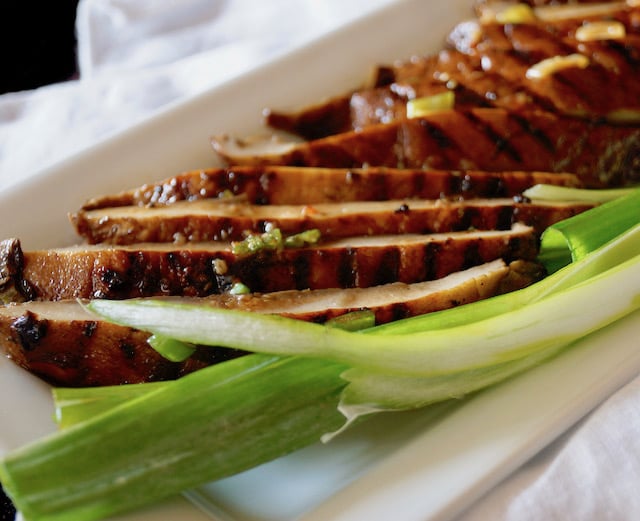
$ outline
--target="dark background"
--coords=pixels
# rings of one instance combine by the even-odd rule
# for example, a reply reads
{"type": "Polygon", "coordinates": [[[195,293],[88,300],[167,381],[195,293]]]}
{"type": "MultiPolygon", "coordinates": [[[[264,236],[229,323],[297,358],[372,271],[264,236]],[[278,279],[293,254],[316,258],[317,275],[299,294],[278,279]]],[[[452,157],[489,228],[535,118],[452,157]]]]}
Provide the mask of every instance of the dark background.
{"type": "Polygon", "coordinates": [[[0,521],[13,521],[15,518],[15,510],[9,499],[5,496],[4,492],[0,489],[0,521]]]}
{"type": "Polygon", "coordinates": [[[75,14],[78,0],[61,0],[42,2],[26,2],[22,0],[3,0],[0,9],[0,45],[1,52],[0,94],[36,88],[43,85],[64,81],[75,77],[77,69],[75,29],[75,14]]]}
{"type": "MultiPolygon", "coordinates": [[[[76,9],[78,0],[58,0],[54,2],[26,2],[22,0],[3,0],[0,10],[0,47],[1,51],[0,94],[34,89],[48,84],[66,81],[75,77],[77,73],[75,26],[76,9]]],[[[0,486],[0,521],[14,521],[15,511],[0,486]]]]}

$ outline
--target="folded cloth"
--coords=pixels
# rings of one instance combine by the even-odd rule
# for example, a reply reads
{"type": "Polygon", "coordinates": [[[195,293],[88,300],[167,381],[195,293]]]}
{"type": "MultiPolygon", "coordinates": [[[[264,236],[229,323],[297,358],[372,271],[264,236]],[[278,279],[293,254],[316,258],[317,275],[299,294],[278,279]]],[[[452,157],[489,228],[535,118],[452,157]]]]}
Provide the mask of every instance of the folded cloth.
{"type": "Polygon", "coordinates": [[[640,519],[640,435],[640,377],[621,389],[575,426],[529,461],[525,465],[470,508],[456,521],[630,521],[640,519]]]}
{"type": "MultiPolygon", "coordinates": [[[[162,108],[225,81],[385,4],[397,0],[272,0],[266,3],[253,0],[80,0],[77,21],[79,79],[34,90],[0,96],[0,190],[128,126],[162,108]]],[[[457,521],[485,521],[570,520],[591,521],[640,519],[640,378],[625,386],[579,424],[540,453],[460,516],[457,521]]]]}

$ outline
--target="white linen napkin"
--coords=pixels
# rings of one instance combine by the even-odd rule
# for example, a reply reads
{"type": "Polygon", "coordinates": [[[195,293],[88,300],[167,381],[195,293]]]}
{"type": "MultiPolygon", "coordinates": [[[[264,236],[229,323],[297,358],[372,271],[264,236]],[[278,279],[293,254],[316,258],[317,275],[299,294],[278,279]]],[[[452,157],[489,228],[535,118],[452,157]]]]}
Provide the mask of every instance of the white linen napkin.
{"type": "MultiPolygon", "coordinates": [[[[272,0],[266,3],[255,0],[80,0],[77,24],[79,67],[79,80],[0,96],[0,185],[1,189],[128,126],[159,109],[222,82],[258,64],[394,0],[272,0]]],[[[640,519],[640,378],[620,390],[562,438],[553,443],[460,516],[457,521],[535,521],[568,520],[591,521],[640,519]]]]}

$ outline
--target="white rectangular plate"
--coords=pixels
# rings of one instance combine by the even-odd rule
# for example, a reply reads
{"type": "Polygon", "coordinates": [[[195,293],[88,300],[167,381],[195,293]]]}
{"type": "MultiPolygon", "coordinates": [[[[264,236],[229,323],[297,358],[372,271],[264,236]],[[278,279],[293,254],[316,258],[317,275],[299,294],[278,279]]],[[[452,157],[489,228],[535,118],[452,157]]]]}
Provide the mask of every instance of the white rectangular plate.
{"type": "MultiPolygon", "coordinates": [[[[126,521],[200,520],[212,517],[221,521],[383,521],[444,520],[460,512],[640,371],[640,352],[633,346],[640,333],[638,313],[583,341],[565,355],[522,376],[444,410],[426,410],[375,418],[325,446],[317,445],[235,477],[201,487],[187,496],[203,510],[180,498],[119,518],[126,521]]],[[[157,180],[187,169],[216,165],[216,160],[207,138],[222,131],[244,136],[262,131],[260,116],[263,107],[294,109],[360,85],[373,65],[439,49],[448,30],[457,22],[471,15],[471,0],[405,0],[398,3],[285,57],[187,102],[175,106],[121,134],[0,194],[0,238],[20,237],[25,248],[60,246],[77,240],[65,217],[87,198],[157,180]]],[[[46,385],[0,357],[0,454],[54,430],[51,399],[46,385]]]]}

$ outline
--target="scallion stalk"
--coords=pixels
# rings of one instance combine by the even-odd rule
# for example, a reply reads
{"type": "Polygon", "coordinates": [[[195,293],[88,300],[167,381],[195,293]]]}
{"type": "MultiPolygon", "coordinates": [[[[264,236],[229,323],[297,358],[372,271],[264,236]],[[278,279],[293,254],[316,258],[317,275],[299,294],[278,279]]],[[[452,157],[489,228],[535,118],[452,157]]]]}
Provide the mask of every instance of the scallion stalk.
{"type": "Polygon", "coordinates": [[[170,384],[170,382],[152,382],[146,383],[80,388],[71,388],[55,387],[51,389],[55,408],[55,419],[59,428],[64,429],[81,422],[94,417],[128,401],[147,394],[170,384]]]}
{"type": "Polygon", "coordinates": [[[562,186],[558,185],[539,184],[527,189],[522,194],[530,200],[539,201],[578,201],[600,203],[608,202],[627,195],[637,189],[632,187],[628,188],[594,189],[588,189],[562,186]]]}
{"type": "Polygon", "coordinates": [[[10,454],[0,461],[0,481],[27,521],[83,521],[96,520],[171,496],[196,485],[240,472],[313,443],[328,429],[337,429],[345,420],[337,409],[340,393],[346,382],[339,378],[344,366],[320,360],[287,358],[259,355],[249,355],[198,371],[115,407],[106,412],[10,454]]]}

